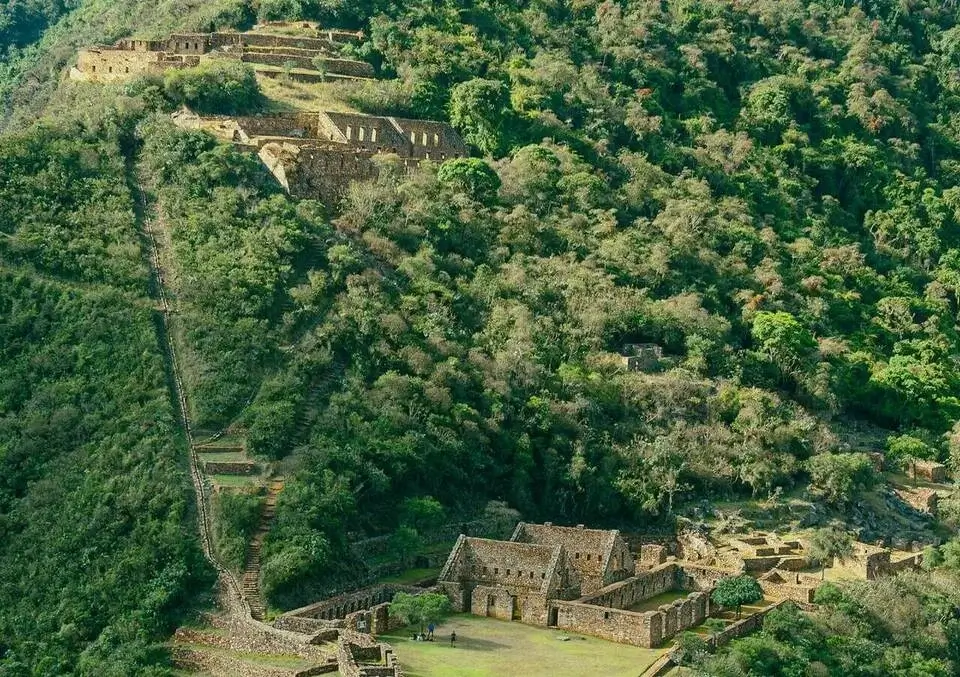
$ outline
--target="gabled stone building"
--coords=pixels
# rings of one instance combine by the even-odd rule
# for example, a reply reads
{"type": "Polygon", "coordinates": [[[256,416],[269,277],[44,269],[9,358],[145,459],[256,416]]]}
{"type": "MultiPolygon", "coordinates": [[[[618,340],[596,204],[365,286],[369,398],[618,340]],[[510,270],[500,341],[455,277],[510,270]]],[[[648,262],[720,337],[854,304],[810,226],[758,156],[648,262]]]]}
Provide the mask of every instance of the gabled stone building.
{"type": "Polygon", "coordinates": [[[339,57],[342,46],[361,39],[361,34],[337,30],[315,31],[313,36],[276,35],[254,30],[245,32],[182,33],[160,40],[123,39],[111,45],[94,47],[80,51],[77,64],[70,72],[71,79],[103,83],[121,82],[137,76],[160,74],[170,69],[193,67],[211,58],[230,59],[250,64],[267,74],[291,71],[289,76],[299,80],[316,81],[340,78],[373,78],[374,72],[370,63],[339,57]]]}
{"type": "Polygon", "coordinates": [[[586,529],[583,524],[575,527],[556,526],[551,523],[539,524],[519,522],[510,541],[550,546],[563,545],[570,565],[577,571],[581,581],[581,594],[585,595],[634,575],[635,571],[635,562],[629,547],[618,530],[586,529]]]}
{"type": "Polygon", "coordinates": [[[580,595],[580,580],[576,569],[572,567],[563,546],[559,544],[551,546],[467,537],[461,534],[438,578],[438,587],[448,595],[455,611],[464,611],[505,620],[516,620],[537,625],[547,625],[549,601],[553,599],[574,599],[580,595]]]}

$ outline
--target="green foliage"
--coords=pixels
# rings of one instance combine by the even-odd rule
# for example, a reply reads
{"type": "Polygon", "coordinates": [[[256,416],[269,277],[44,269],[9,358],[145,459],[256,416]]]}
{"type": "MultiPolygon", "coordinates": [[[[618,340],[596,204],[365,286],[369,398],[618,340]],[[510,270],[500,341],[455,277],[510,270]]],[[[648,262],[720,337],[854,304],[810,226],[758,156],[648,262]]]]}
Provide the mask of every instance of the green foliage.
{"type": "Polygon", "coordinates": [[[242,62],[225,59],[217,59],[203,62],[197,67],[167,70],[164,77],[164,90],[167,97],[177,105],[185,105],[202,114],[244,114],[254,112],[261,107],[263,98],[253,70],[250,66],[242,62]]]}
{"type": "Polygon", "coordinates": [[[810,559],[820,565],[822,574],[826,566],[831,565],[835,559],[843,560],[853,555],[853,538],[849,533],[838,527],[828,527],[815,530],[807,543],[807,553],[810,559]]]}
{"type": "Polygon", "coordinates": [[[0,190],[3,194],[0,269],[0,543],[0,674],[81,675],[169,674],[165,652],[154,647],[202,596],[213,580],[199,549],[186,464],[186,447],[178,431],[146,282],[121,144],[130,138],[120,110],[86,122],[36,127],[2,140],[0,190]]]}
{"type": "Polygon", "coordinates": [[[247,546],[259,523],[262,505],[262,497],[256,494],[243,492],[235,493],[223,491],[216,495],[213,504],[215,545],[223,561],[235,570],[242,570],[244,566],[247,546]]]}
{"type": "Polygon", "coordinates": [[[816,342],[810,332],[791,314],[784,312],[769,312],[761,311],[754,317],[751,333],[760,351],[786,371],[796,370],[805,362],[816,346],[816,342]]]}
{"type": "Polygon", "coordinates": [[[830,454],[816,455],[807,462],[807,468],[810,474],[810,490],[831,504],[840,505],[856,501],[862,493],[871,489],[878,480],[876,472],[869,457],[862,453],[846,453],[830,454]]]}
{"type": "Polygon", "coordinates": [[[711,600],[720,606],[736,608],[736,614],[739,619],[742,605],[759,601],[764,596],[757,580],[750,576],[745,574],[740,576],[724,578],[718,581],[711,595],[711,600]]]}
{"type": "Polygon", "coordinates": [[[476,158],[457,158],[443,163],[437,172],[437,180],[442,185],[466,194],[475,201],[487,204],[494,198],[501,184],[499,176],[483,161],[476,158]]]}
{"type": "Polygon", "coordinates": [[[939,460],[939,452],[919,438],[908,435],[888,436],[886,446],[888,455],[897,465],[904,466],[912,459],[939,460]]]}
{"type": "Polygon", "coordinates": [[[473,146],[485,155],[497,156],[501,154],[506,140],[505,136],[509,118],[509,90],[501,81],[476,78],[459,84],[451,91],[450,106],[450,123],[462,133],[465,142],[473,146]]]}
{"type": "Polygon", "coordinates": [[[822,584],[816,593],[817,611],[804,615],[791,605],[770,612],[765,618],[762,633],[732,642],[719,656],[702,662],[696,669],[698,675],[726,674],[787,676],[813,674],[835,677],[866,677],[879,674],[906,677],[913,675],[945,676],[955,673],[958,655],[956,620],[945,610],[959,600],[954,574],[909,572],[872,582],[852,582],[836,585],[829,583],[822,584]]]}
{"type": "Polygon", "coordinates": [[[416,595],[400,592],[394,597],[390,605],[390,614],[398,618],[405,624],[418,626],[421,632],[426,624],[439,622],[450,610],[450,601],[445,594],[426,592],[416,595]]]}
{"type": "MultiPolygon", "coordinates": [[[[283,458],[290,478],[264,551],[264,582],[274,604],[297,605],[367,572],[349,557],[348,539],[399,533],[406,499],[431,496],[452,520],[474,516],[493,500],[560,522],[649,522],[685,510],[690,499],[760,497],[807,481],[829,509],[846,509],[877,480],[860,455],[833,454],[848,427],[881,428],[880,437],[911,435],[960,458],[957,305],[960,294],[960,127],[957,123],[957,14],[948,4],[917,0],[906,11],[895,2],[433,3],[305,1],[258,4],[267,16],[306,16],[363,28],[370,40],[358,49],[390,82],[356,84],[352,102],[365,111],[452,119],[493,162],[456,161],[408,175],[386,165],[379,178],[351,188],[332,228],[317,204],[286,198],[255,159],[155,121],[141,126],[142,161],[172,241],[171,276],[178,284],[175,329],[196,424],[225,425],[241,412],[251,450],[265,458],[283,458]],[[653,375],[624,372],[615,354],[635,343],[657,343],[665,352],[653,375]]],[[[98,284],[125,276],[127,290],[137,289],[144,269],[116,246],[115,220],[133,205],[108,181],[121,165],[90,141],[57,171],[44,171],[43,157],[67,158],[62,148],[43,147],[35,160],[4,161],[0,186],[19,235],[2,221],[1,252],[21,251],[17,264],[98,284]],[[99,230],[83,215],[103,203],[105,222],[99,230]],[[34,185],[19,185],[23,171],[44,177],[34,185]],[[46,202],[63,192],[67,208],[46,202]]],[[[250,20],[247,3],[209,2],[171,19],[184,3],[86,0],[32,46],[14,50],[0,77],[18,112],[41,105],[73,47],[126,35],[135,19],[146,33],[250,20]]],[[[926,671],[939,656],[916,640],[859,662],[852,658],[859,634],[832,658],[802,654],[803,660],[843,675],[869,663],[874,674],[898,674],[913,659],[926,671]]],[[[724,665],[757,664],[756,675],[799,664],[794,648],[762,636],[724,665]]],[[[155,82],[118,89],[127,114],[110,118],[127,148],[133,148],[132,124],[147,106],[162,106],[155,82]]],[[[57,110],[89,110],[115,90],[70,84],[58,92],[57,110]]]]}
{"type": "Polygon", "coordinates": [[[693,632],[688,631],[680,634],[676,642],[677,646],[675,655],[677,664],[683,666],[691,666],[703,660],[708,653],[708,646],[705,640],[697,634],[693,632]]]}

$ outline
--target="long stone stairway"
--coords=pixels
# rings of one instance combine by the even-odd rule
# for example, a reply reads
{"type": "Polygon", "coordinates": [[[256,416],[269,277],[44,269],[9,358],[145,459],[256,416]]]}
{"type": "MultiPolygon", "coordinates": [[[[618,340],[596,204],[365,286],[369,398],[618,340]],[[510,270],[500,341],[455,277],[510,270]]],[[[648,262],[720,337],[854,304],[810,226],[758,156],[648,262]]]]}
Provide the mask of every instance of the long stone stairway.
{"type": "Polygon", "coordinates": [[[264,540],[272,525],[276,512],[277,497],[284,485],[283,480],[279,478],[269,480],[267,487],[267,493],[262,510],[258,527],[248,547],[244,573],[242,581],[243,593],[250,607],[253,618],[257,620],[264,620],[266,613],[266,605],[260,590],[261,551],[264,540]]]}

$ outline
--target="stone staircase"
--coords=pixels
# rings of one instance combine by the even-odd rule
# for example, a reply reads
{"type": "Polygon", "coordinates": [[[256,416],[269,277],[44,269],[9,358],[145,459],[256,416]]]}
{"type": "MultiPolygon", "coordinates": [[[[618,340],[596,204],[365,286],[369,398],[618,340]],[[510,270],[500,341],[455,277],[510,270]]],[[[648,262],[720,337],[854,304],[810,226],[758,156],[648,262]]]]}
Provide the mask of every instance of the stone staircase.
{"type": "Polygon", "coordinates": [[[267,492],[260,518],[258,528],[248,547],[245,567],[242,580],[243,594],[249,605],[254,619],[261,620],[265,619],[267,607],[260,590],[261,551],[264,540],[272,525],[276,512],[277,497],[284,485],[282,478],[269,480],[267,487],[267,492]]]}

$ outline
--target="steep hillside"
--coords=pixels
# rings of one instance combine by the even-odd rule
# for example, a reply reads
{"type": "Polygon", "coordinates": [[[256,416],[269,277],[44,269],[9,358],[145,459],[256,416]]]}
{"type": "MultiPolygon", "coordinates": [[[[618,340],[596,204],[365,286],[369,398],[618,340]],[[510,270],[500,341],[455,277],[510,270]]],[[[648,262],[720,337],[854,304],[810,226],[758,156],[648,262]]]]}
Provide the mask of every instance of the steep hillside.
{"type": "MultiPolygon", "coordinates": [[[[11,168],[1,173],[0,251],[12,264],[69,281],[74,294],[98,294],[104,284],[134,307],[143,300],[144,276],[132,235],[129,184],[119,145],[146,179],[164,223],[191,412],[196,424],[215,431],[233,423],[248,452],[283,469],[286,479],[262,553],[262,585],[273,607],[293,607],[367,573],[348,545],[365,536],[389,535],[397,552],[416,553],[429,526],[474,517],[491,500],[505,501],[528,517],[654,529],[681,514],[700,515],[713,503],[765,499],[763,510],[800,522],[788,500],[807,501],[806,526],[837,520],[867,540],[897,537],[927,542],[954,533],[960,513],[947,501],[938,521],[890,515],[888,490],[863,451],[880,451],[894,470],[913,458],[940,459],[960,471],[960,356],[957,329],[960,241],[957,11],[944,3],[747,1],[422,2],[351,5],[307,2],[219,3],[197,6],[81,3],[42,33],[21,28],[5,80],[18,121],[36,105],[60,113],[115,99],[118,112],[79,140],[48,126],[3,144],[11,168]],[[384,165],[378,179],[353,186],[340,206],[288,198],[255,159],[203,133],[175,129],[167,116],[175,101],[160,78],[115,87],[56,83],[58,69],[32,83],[29,75],[70,61],[73,46],[122,34],[248,22],[258,12],[263,16],[308,16],[362,27],[370,38],[360,50],[385,80],[350,92],[350,105],[361,111],[450,120],[476,155],[407,174],[384,165]],[[639,344],[651,356],[636,372],[623,366],[639,344]],[[116,207],[94,220],[90,205],[116,207]]],[[[90,340],[154,356],[157,351],[124,335],[90,340]]],[[[8,395],[0,412],[22,426],[21,400],[8,395]]],[[[941,661],[917,630],[912,648],[922,660],[941,661]]],[[[170,492],[187,491],[180,468],[168,477],[170,492]]],[[[861,592],[832,599],[846,614],[861,592]]],[[[898,653],[870,675],[899,671],[898,653]]],[[[154,395],[159,374],[137,372],[154,395]]],[[[171,600],[191,582],[173,577],[171,600]]],[[[35,294],[56,299],[61,281],[35,294]]],[[[96,350],[76,365],[94,369],[96,350]]],[[[122,371],[129,359],[113,359],[109,369],[122,371]]],[[[296,90],[280,79],[268,91],[296,90]]],[[[60,406],[39,402],[46,417],[60,406]]],[[[96,435],[112,429],[93,420],[96,435]]]]}
{"type": "Polygon", "coordinates": [[[147,667],[163,663],[163,654],[153,647],[203,596],[212,581],[198,549],[184,447],[174,416],[134,215],[134,203],[123,158],[122,117],[109,110],[97,124],[62,121],[4,137],[0,160],[0,354],[0,675],[146,675],[147,667]]]}

